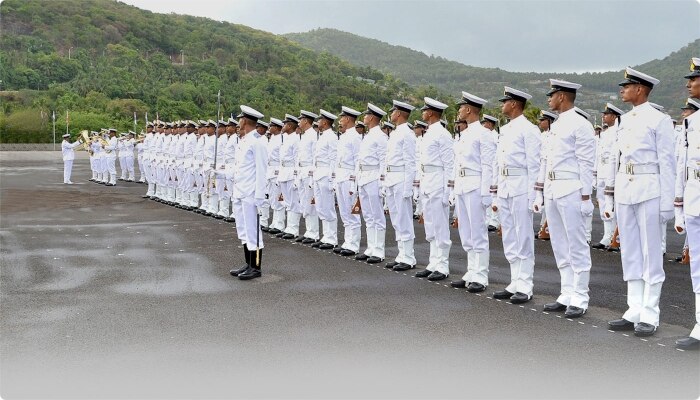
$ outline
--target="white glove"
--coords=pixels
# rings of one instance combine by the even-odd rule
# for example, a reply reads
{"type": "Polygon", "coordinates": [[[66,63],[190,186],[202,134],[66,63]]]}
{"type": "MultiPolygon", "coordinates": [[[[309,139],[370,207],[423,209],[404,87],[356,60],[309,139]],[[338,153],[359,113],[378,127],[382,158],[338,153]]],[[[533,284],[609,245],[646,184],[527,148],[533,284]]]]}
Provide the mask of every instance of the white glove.
{"type": "Polygon", "coordinates": [[[590,198],[587,200],[583,200],[581,204],[581,213],[584,217],[588,217],[592,216],[594,208],[594,207],[590,198]]]}
{"type": "Polygon", "coordinates": [[[387,194],[387,188],[382,184],[380,184],[379,190],[379,194],[381,198],[386,198],[387,194]]]}
{"type": "Polygon", "coordinates": [[[452,189],[448,188],[447,188],[443,191],[442,202],[443,206],[449,206],[450,204],[450,198],[453,192],[452,189]]]}
{"type": "Polygon", "coordinates": [[[543,196],[542,192],[538,190],[535,195],[535,199],[533,203],[532,204],[532,208],[533,212],[539,214],[542,212],[543,208],[544,201],[543,200],[543,196]]]}
{"type": "Polygon", "coordinates": [[[412,196],[413,197],[413,201],[417,204],[419,200],[419,188],[414,186],[412,196]]]}
{"type": "Polygon", "coordinates": [[[455,195],[453,190],[450,190],[448,199],[448,203],[450,207],[454,206],[456,202],[456,195],[455,195]]]}
{"type": "Polygon", "coordinates": [[[493,201],[492,200],[492,196],[490,195],[482,195],[481,200],[482,198],[482,206],[485,208],[487,208],[492,205],[493,201]]]}
{"type": "Polygon", "coordinates": [[[684,234],[686,226],[685,225],[685,219],[684,215],[683,208],[679,207],[674,208],[675,219],[674,228],[678,234],[684,234]]]}
{"type": "Polygon", "coordinates": [[[614,218],[615,214],[613,210],[614,208],[614,199],[612,196],[606,195],[605,198],[605,208],[603,213],[604,217],[608,219],[608,220],[614,218]]]}
{"type": "Polygon", "coordinates": [[[665,224],[669,221],[674,217],[674,211],[670,210],[666,211],[661,211],[660,214],[660,218],[661,224],[665,224]]]}

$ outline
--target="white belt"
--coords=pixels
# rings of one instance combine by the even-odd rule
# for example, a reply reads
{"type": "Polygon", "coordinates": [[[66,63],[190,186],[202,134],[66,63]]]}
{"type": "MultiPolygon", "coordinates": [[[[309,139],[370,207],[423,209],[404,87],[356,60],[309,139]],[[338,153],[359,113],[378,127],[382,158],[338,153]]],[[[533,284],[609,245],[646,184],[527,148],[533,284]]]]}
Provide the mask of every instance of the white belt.
{"type": "Polygon", "coordinates": [[[301,161],[299,163],[299,167],[304,167],[311,166],[311,162],[307,162],[301,161]]]}
{"type": "Polygon", "coordinates": [[[421,171],[426,173],[439,172],[443,171],[445,169],[441,166],[429,165],[421,165],[421,171]]]}
{"type": "Polygon", "coordinates": [[[619,168],[619,172],[625,174],[630,175],[659,174],[659,168],[657,164],[638,164],[628,163],[626,164],[621,164],[619,168]]]}
{"type": "Polygon", "coordinates": [[[340,162],[338,164],[338,168],[345,169],[354,170],[354,165],[344,163],[340,162]]]}
{"type": "Polygon", "coordinates": [[[288,161],[284,162],[283,160],[282,165],[284,167],[294,167],[295,163],[292,161],[288,161]]]}
{"type": "Polygon", "coordinates": [[[405,171],[405,167],[404,165],[392,166],[390,165],[386,167],[386,172],[401,172],[405,171]]]}
{"type": "Polygon", "coordinates": [[[601,157],[600,159],[600,163],[603,164],[608,164],[610,162],[609,157],[601,157]]]}
{"type": "Polygon", "coordinates": [[[316,167],[329,167],[330,165],[329,163],[325,162],[317,161],[315,164],[316,167]]]}
{"type": "Polygon", "coordinates": [[[360,171],[364,171],[377,170],[379,169],[379,165],[360,165],[360,171]]]}
{"type": "Polygon", "coordinates": [[[458,173],[459,178],[460,177],[473,176],[481,176],[481,171],[479,171],[467,168],[461,168],[458,173]]]}
{"type": "Polygon", "coordinates": [[[269,161],[268,164],[268,166],[275,166],[279,165],[279,162],[277,161],[278,162],[274,161],[269,161]]]}
{"type": "Polygon", "coordinates": [[[501,168],[503,167],[499,168],[499,175],[504,176],[523,176],[527,174],[527,170],[524,168],[501,168]]]}
{"type": "Polygon", "coordinates": [[[566,171],[549,171],[547,174],[548,179],[551,180],[570,180],[579,179],[579,174],[574,172],[566,171]]]}

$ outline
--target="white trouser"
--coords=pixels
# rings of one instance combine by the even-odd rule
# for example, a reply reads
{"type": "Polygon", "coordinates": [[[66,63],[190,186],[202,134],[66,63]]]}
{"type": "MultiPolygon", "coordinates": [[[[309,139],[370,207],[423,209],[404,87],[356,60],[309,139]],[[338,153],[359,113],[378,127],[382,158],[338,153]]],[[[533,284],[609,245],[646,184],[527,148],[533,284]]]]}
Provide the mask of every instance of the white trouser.
{"type": "Polygon", "coordinates": [[[534,261],[535,263],[534,247],[533,214],[530,207],[527,194],[517,195],[517,196],[504,198],[498,197],[497,203],[499,218],[501,225],[504,254],[510,264],[511,272],[511,282],[505,289],[511,293],[521,292],[531,297],[533,289],[534,261]]]}
{"type": "Polygon", "coordinates": [[[63,183],[67,183],[70,182],[72,171],[73,160],[65,160],[63,161],[64,165],[63,183]]]}
{"type": "Polygon", "coordinates": [[[116,167],[115,165],[116,161],[116,157],[111,156],[113,157],[106,157],[106,161],[107,171],[108,171],[110,176],[109,178],[109,182],[115,184],[116,184],[116,167]]]}
{"type": "Polygon", "coordinates": [[[301,214],[302,213],[301,206],[299,199],[299,193],[298,188],[294,188],[294,180],[288,180],[290,181],[279,182],[280,186],[280,191],[282,192],[283,200],[282,205],[289,211],[301,214]]]}
{"type": "Polygon", "coordinates": [[[144,167],[143,156],[139,155],[138,157],[137,155],[137,159],[139,174],[139,181],[141,182],[145,181],[146,177],[145,179],[144,167]]]}
{"type": "Polygon", "coordinates": [[[260,227],[258,223],[258,213],[253,198],[233,198],[233,204],[235,214],[237,235],[241,242],[247,246],[250,251],[264,248],[263,237],[260,231],[260,227]]]}
{"type": "Polygon", "coordinates": [[[667,232],[667,228],[668,222],[664,223],[660,223],[661,233],[661,249],[662,257],[666,252],[667,232]]]}
{"type": "Polygon", "coordinates": [[[404,263],[410,265],[416,265],[413,247],[415,236],[413,221],[412,197],[403,197],[403,181],[386,189],[387,192],[386,203],[389,209],[390,219],[395,232],[395,237],[397,242],[398,254],[395,259],[396,262],[404,263]]]}
{"type": "Polygon", "coordinates": [[[476,282],[486,286],[488,282],[489,250],[488,231],[486,216],[486,208],[482,203],[482,197],[479,189],[456,195],[455,211],[458,221],[458,230],[460,237],[462,247],[467,253],[467,271],[463,278],[464,282],[476,282]]]}
{"type": "Polygon", "coordinates": [[[625,281],[641,279],[651,284],[663,282],[665,278],[663,267],[663,258],[660,245],[661,234],[659,197],[636,204],[629,205],[616,203],[615,209],[617,210],[621,256],[623,271],[623,277],[625,281]]]}
{"type": "Polygon", "coordinates": [[[355,182],[347,180],[337,183],[337,187],[336,196],[338,204],[338,209],[344,228],[344,241],[341,247],[354,252],[358,252],[360,243],[361,231],[361,219],[360,214],[352,214],[351,212],[358,196],[356,188],[355,182]]]}
{"type": "Polygon", "coordinates": [[[126,173],[125,160],[125,156],[124,156],[120,154],[120,155],[117,156],[119,168],[121,174],[120,178],[123,180],[126,179],[126,173]]]}
{"type": "MultiPolygon", "coordinates": [[[[540,229],[543,229],[546,222],[547,217],[547,213],[545,208],[542,208],[541,212],[540,225],[540,229]]],[[[534,217],[533,218],[534,220],[534,217]]]]}
{"type": "Polygon", "coordinates": [[[323,226],[323,236],[321,240],[322,243],[337,245],[337,215],[335,207],[335,198],[330,177],[325,177],[318,180],[314,181],[313,186],[316,205],[316,210],[323,226]]]}
{"type": "Polygon", "coordinates": [[[316,240],[320,238],[319,231],[319,218],[316,209],[316,205],[311,203],[314,196],[312,178],[307,176],[301,180],[301,183],[299,189],[300,205],[302,210],[302,214],[304,218],[305,228],[304,237],[316,240]]]}
{"type": "Polygon", "coordinates": [[[694,293],[699,294],[700,292],[700,216],[692,216],[685,213],[686,229],[687,241],[690,257],[690,272],[692,283],[694,293]]]}
{"type": "Polygon", "coordinates": [[[426,239],[431,245],[428,269],[432,271],[437,271],[449,276],[449,252],[451,245],[450,234],[449,211],[449,206],[443,202],[447,197],[446,192],[447,188],[442,188],[429,193],[421,192],[420,196],[422,205],[423,216],[426,239]]]}
{"type": "Polygon", "coordinates": [[[587,309],[589,300],[589,283],[591,264],[590,248],[586,240],[584,223],[586,219],[581,213],[581,194],[578,190],[565,196],[554,199],[546,198],[544,204],[548,214],[548,222],[551,244],[561,279],[561,293],[557,300],[558,303],[587,309]]]}
{"type": "Polygon", "coordinates": [[[379,180],[374,180],[359,187],[359,192],[362,216],[365,220],[367,241],[367,248],[364,254],[369,256],[373,256],[385,259],[383,233],[386,229],[386,218],[384,212],[383,203],[379,193],[379,180]]]}

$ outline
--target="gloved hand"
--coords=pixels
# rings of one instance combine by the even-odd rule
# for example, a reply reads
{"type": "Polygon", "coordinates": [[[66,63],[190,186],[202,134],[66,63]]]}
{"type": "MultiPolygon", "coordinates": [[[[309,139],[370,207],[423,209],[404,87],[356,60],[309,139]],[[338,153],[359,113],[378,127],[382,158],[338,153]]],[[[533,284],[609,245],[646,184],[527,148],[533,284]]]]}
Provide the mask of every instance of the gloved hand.
{"type": "Polygon", "coordinates": [[[539,214],[542,212],[544,203],[543,199],[543,195],[541,191],[537,190],[535,195],[535,199],[533,203],[532,204],[532,208],[533,212],[539,214]]]}
{"type": "Polygon", "coordinates": [[[482,202],[482,206],[485,208],[487,208],[492,205],[493,202],[492,197],[491,195],[483,195],[481,196],[482,202]]]}
{"type": "Polygon", "coordinates": [[[456,201],[456,196],[453,189],[450,189],[449,193],[448,202],[449,206],[452,207],[455,205],[456,201]]]}
{"type": "Polygon", "coordinates": [[[674,212],[673,210],[669,210],[665,211],[662,210],[660,213],[660,220],[662,224],[664,224],[671,220],[674,216],[674,212]]]}
{"type": "Polygon", "coordinates": [[[387,194],[387,188],[382,184],[380,184],[379,187],[379,194],[381,198],[386,198],[387,194]]]}
{"type": "Polygon", "coordinates": [[[269,202],[267,198],[255,198],[254,203],[257,208],[268,208],[269,206],[269,202]]]}
{"type": "Polygon", "coordinates": [[[674,212],[675,216],[675,220],[674,227],[677,233],[681,234],[685,233],[685,219],[683,209],[682,207],[675,207],[674,212]]]}
{"type": "Polygon", "coordinates": [[[412,197],[414,204],[418,204],[419,198],[419,188],[417,187],[413,187],[412,196],[412,197]]]}
{"type": "Polygon", "coordinates": [[[606,195],[605,198],[605,209],[603,213],[604,217],[608,219],[608,220],[614,218],[615,213],[614,212],[614,199],[612,196],[606,195]]]}
{"type": "Polygon", "coordinates": [[[442,201],[443,206],[449,206],[450,204],[450,197],[452,192],[453,191],[448,188],[446,188],[443,190],[442,201]]]}
{"type": "Polygon", "coordinates": [[[594,208],[594,207],[590,198],[587,200],[583,200],[581,204],[581,214],[585,217],[587,217],[592,216],[594,208]]]}

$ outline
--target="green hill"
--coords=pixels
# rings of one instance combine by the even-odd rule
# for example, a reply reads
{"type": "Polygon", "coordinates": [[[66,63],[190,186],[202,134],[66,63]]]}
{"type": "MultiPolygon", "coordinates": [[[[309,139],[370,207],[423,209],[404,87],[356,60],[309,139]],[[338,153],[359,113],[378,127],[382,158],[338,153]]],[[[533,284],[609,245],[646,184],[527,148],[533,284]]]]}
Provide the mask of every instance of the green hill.
{"type": "MultiPolygon", "coordinates": [[[[544,94],[548,85],[547,78],[556,77],[573,81],[584,85],[579,97],[579,104],[586,109],[599,110],[605,102],[617,97],[617,84],[621,79],[622,71],[614,72],[573,74],[565,73],[524,73],[510,72],[496,68],[481,68],[466,65],[439,57],[430,56],[406,47],[392,45],[378,40],[366,38],[349,33],[332,29],[318,29],[303,33],[292,33],[284,36],[306,47],[321,52],[326,52],[340,57],[358,66],[375,68],[385,73],[389,73],[413,85],[432,85],[457,97],[461,90],[468,90],[494,100],[500,94],[504,85],[514,86],[530,92],[534,97],[534,104],[545,106],[544,94]]],[[[700,54],[700,38],[661,60],[654,60],[638,66],[639,69],[659,78],[662,82],[653,92],[651,100],[671,109],[672,116],[679,114],[678,108],[683,104],[687,95],[682,77],[688,70],[689,59],[700,54]]]]}
{"type": "Polygon", "coordinates": [[[9,0],[1,2],[2,30],[0,37],[0,98],[3,111],[0,116],[0,141],[44,141],[50,139],[51,113],[56,110],[60,130],[65,129],[65,112],[70,110],[71,131],[115,126],[121,129],[133,128],[133,115],[136,111],[141,130],[146,112],[152,120],[158,113],[162,120],[216,118],[217,92],[221,91],[222,110],[224,115],[234,112],[239,104],[248,104],[261,110],[267,116],[281,117],[286,113],[297,113],[301,108],[339,110],[343,104],[360,108],[369,101],[386,107],[394,97],[417,99],[423,92],[369,67],[358,67],[329,54],[321,54],[307,49],[282,37],[240,25],[183,15],[154,13],[115,1],[104,0],[54,1],[26,0],[9,0]]]}

